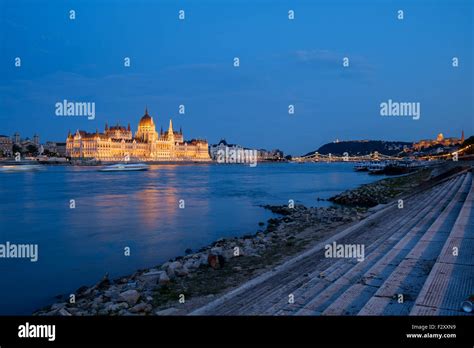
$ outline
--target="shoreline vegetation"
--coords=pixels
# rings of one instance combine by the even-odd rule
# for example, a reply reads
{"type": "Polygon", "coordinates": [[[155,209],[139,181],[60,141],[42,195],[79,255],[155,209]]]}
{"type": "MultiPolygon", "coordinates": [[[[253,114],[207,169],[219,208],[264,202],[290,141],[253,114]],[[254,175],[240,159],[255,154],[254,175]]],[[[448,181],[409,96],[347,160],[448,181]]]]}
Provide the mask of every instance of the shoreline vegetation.
{"type": "Polygon", "coordinates": [[[376,206],[430,187],[463,169],[460,164],[448,163],[435,167],[422,169],[407,175],[383,179],[341,193],[329,199],[334,205],[327,207],[306,207],[302,205],[289,206],[263,206],[277,215],[265,223],[259,222],[260,229],[254,234],[231,238],[223,238],[195,252],[187,248],[184,255],[154,267],[137,271],[131,275],[111,280],[107,275],[94,286],[83,286],[75,291],[73,302],[70,294],[58,296],[58,302],[34,312],[33,315],[85,316],[94,315],[184,315],[211,301],[216,297],[277,266],[314,245],[369,216],[376,206]]]}

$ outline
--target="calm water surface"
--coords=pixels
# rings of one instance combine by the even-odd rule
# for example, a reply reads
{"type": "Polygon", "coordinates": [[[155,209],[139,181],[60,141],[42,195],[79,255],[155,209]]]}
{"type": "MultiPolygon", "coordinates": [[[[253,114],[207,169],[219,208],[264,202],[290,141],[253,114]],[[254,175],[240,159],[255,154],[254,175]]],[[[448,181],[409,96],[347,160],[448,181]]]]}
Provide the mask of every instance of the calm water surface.
{"type": "Polygon", "coordinates": [[[92,167],[44,167],[42,171],[23,173],[0,173],[0,243],[38,243],[39,259],[34,263],[24,259],[0,259],[0,314],[28,314],[40,307],[54,301],[54,295],[72,292],[82,285],[94,284],[107,272],[113,277],[129,274],[140,268],[151,267],[183,253],[186,248],[197,249],[219,238],[254,233],[259,229],[258,222],[267,220],[273,215],[258,205],[265,204],[288,204],[289,199],[309,206],[328,205],[315,198],[327,198],[339,192],[381,178],[353,171],[350,163],[314,164],[259,164],[256,168],[240,165],[155,165],[147,172],[129,172],[103,173],[92,167]],[[131,247],[131,256],[124,256],[125,246],[131,247]],[[71,199],[75,199],[76,209],[70,209],[69,203],[71,199]],[[184,200],[185,208],[179,209],[179,200],[184,200]]]}

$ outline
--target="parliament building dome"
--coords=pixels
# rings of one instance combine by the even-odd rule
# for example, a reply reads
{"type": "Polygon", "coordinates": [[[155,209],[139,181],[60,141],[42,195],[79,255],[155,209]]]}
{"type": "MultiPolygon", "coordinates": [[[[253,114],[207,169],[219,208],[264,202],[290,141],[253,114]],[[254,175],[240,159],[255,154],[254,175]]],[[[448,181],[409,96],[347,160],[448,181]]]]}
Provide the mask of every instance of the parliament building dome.
{"type": "Polygon", "coordinates": [[[147,109],[145,111],[145,115],[140,119],[138,127],[153,127],[154,125],[152,117],[149,115],[147,109]]]}

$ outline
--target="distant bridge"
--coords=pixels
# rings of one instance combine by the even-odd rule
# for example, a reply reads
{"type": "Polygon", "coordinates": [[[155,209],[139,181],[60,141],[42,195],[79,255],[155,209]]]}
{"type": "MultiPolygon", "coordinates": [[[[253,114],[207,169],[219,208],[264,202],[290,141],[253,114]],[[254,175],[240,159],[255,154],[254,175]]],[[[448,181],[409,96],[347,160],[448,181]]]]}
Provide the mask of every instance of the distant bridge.
{"type": "Polygon", "coordinates": [[[322,154],[315,152],[314,154],[298,157],[293,158],[294,161],[299,162],[357,162],[361,161],[394,160],[401,160],[401,157],[391,156],[386,155],[375,152],[368,155],[355,156],[351,156],[347,153],[344,155],[322,154]]]}
{"type": "MultiPolygon", "coordinates": [[[[376,161],[395,160],[399,160],[408,159],[401,157],[384,155],[377,152],[374,152],[368,155],[356,156],[350,156],[347,152],[346,155],[321,154],[317,152],[312,154],[299,157],[294,157],[292,161],[299,162],[343,162],[376,161]]],[[[467,145],[465,147],[449,153],[436,155],[431,155],[419,156],[415,159],[424,160],[439,160],[443,159],[448,160],[452,160],[458,156],[461,157],[472,157],[463,154],[474,145],[467,145]]]]}

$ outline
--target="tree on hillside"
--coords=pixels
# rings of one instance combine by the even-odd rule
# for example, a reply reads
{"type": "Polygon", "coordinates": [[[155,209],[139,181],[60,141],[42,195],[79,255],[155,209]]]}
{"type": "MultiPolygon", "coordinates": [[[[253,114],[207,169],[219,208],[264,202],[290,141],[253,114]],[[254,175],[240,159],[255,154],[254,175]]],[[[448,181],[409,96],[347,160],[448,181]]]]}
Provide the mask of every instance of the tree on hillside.
{"type": "Polygon", "coordinates": [[[22,154],[22,149],[19,145],[15,144],[14,144],[12,148],[12,152],[14,156],[17,152],[21,154],[22,154]]]}
{"type": "Polygon", "coordinates": [[[469,145],[471,145],[471,147],[467,152],[466,150],[465,154],[474,154],[474,136],[472,136],[466,139],[465,140],[461,146],[463,148],[469,145]]]}
{"type": "Polygon", "coordinates": [[[470,136],[469,138],[465,139],[465,140],[462,145],[462,147],[469,145],[470,145],[474,144],[474,136],[470,136]]]}
{"type": "Polygon", "coordinates": [[[29,145],[28,145],[26,149],[28,151],[26,152],[32,155],[32,156],[36,156],[38,154],[38,150],[37,146],[36,146],[32,144],[31,144],[29,145]]]}

